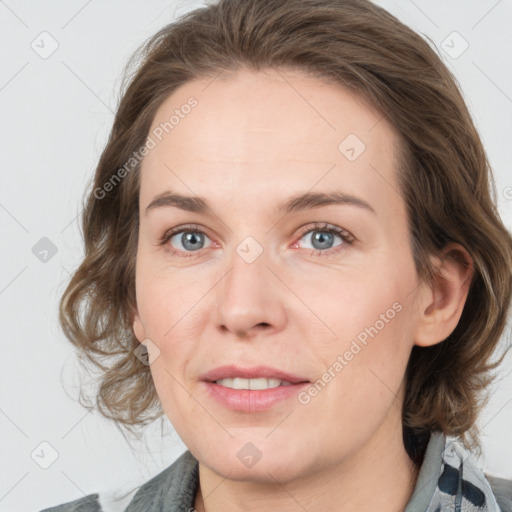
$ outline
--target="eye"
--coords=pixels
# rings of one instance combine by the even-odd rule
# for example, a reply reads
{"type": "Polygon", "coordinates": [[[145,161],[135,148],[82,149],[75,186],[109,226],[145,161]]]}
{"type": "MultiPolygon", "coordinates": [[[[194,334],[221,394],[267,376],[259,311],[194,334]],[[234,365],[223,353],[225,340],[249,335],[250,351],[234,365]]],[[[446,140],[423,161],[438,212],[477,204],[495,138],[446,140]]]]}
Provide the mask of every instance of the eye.
{"type": "Polygon", "coordinates": [[[174,252],[180,252],[191,253],[210,246],[211,244],[211,240],[204,231],[197,227],[184,227],[171,230],[167,232],[161,237],[160,242],[161,245],[169,244],[174,252]]]}
{"type": "Polygon", "coordinates": [[[314,250],[316,254],[326,253],[331,249],[341,250],[340,246],[351,245],[355,238],[347,231],[334,225],[323,224],[325,225],[315,225],[313,229],[309,229],[303,233],[299,241],[294,247],[298,247],[301,243],[300,247],[314,250]],[[339,249],[334,248],[340,247],[339,249]]]}
{"type": "Polygon", "coordinates": [[[207,238],[205,234],[199,232],[189,231],[185,231],[172,236],[169,241],[170,241],[171,245],[176,244],[179,250],[191,251],[195,251],[204,248],[207,238]]]}

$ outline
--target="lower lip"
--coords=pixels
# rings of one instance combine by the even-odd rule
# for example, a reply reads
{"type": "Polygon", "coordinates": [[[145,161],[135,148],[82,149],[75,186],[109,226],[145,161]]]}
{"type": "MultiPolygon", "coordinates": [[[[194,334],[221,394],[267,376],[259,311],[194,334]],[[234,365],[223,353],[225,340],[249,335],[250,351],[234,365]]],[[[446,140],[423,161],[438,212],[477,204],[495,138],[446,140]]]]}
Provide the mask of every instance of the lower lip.
{"type": "Polygon", "coordinates": [[[295,396],[311,383],[306,382],[262,390],[239,390],[230,388],[211,382],[204,382],[207,390],[211,396],[224,406],[232,410],[243,412],[259,412],[268,410],[278,403],[295,396]]]}

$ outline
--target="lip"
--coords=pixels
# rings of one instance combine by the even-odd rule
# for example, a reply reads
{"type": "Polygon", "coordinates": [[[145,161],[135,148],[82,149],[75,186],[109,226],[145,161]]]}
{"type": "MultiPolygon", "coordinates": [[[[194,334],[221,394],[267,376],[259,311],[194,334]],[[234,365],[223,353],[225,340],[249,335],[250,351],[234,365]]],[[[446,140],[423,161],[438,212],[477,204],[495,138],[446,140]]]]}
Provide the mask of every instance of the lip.
{"type": "Polygon", "coordinates": [[[291,374],[282,370],[265,366],[260,366],[248,368],[244,368],[233,365],[225,365],[209,371],[200,377],[201,380],[209,382],[213,382],[224,378],[237,377],[249,379],[254,378],[273,378],[289,382],[292,384],[296,384],[304,382],[310,382],[306,378],[291,374]]]}
{"type": "Polygon", "coordinates": [[[235,365],[229,365],[216,368],[208,372],[201,377],[202,382],[209,396],[226,408],[240,412],[262,412],[270,409],[279,403],[295,396],[311,382],[306,379],[275,368],[261,366],[249,368],[242,368],[235,365]],[[214,383],[218,380],[230,377],[251,378],[273,378],[289,382],[290,385],[263,390],[237,390],[214,383]]]}

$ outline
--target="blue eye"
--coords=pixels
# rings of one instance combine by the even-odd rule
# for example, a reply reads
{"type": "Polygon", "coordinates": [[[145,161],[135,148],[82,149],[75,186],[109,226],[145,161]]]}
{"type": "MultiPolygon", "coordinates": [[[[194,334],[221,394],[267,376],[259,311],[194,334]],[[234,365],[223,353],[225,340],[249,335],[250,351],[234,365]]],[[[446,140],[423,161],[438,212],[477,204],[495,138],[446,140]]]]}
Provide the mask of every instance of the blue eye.
{"type": "Polygon", "coordinates": [[[168,248],[172,252],[184,256],[188,256],[193,255],[193,253],[210,246],[212,244],[212,240],[208,237],[201,227],[194,225],[188,225],[175,228],[166,232],[158,239],[159,245],[165,246],[170,245],[168,248]]]}
{"type": "Polygon", "coordinates": [[[301,236],[300,242],[307,244],[303,248],[315,250],[315,254],[327,253],[329,250],[340,246],[349,245],[354,241],[353,236],[345,230],[336,226],[328,225],[315,225],[314,229],[310,229],[301,236]],[[311,246],[307,246],[308,242],[311,246]]]}
{"type": "Polygon", "coordinates": [[[324,230],[315,230],[310,232],[301,238],[308,238],[313,246],[312,248],[317,250],[330,249],[333,245],[335,238],[339,238],[341,242],[335,245],[340,245],[340,243],[343,243],[340,236],[324,230]]]}
{"type": "Polygon", "coordinates": [[[174,234],[169,237],[169,241],[173,247],[179,250],[188,252],[192,251],[196,251],[204,248],[208,246],[204,244],[210,239],[203,233],[199,231],[195,230],[184,230],[174,234]]]}

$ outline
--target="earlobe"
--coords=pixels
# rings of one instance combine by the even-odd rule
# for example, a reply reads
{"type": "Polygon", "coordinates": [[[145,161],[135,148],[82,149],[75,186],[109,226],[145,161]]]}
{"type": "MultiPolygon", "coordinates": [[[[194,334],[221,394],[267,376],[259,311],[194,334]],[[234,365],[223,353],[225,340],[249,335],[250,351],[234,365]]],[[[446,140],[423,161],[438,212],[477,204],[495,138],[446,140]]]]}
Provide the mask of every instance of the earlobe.
{"type": "Polygon", "coordinates": [[[414,344],[420,346],[430,346],[442,342],[454,331],[459,321],[466,302],[474,271],[472,258],[463,246],[455,243],[450,243],[439,257],[433,258],[433,262],[435,269],[435,276],[431,285],[424,283],[419,300],[419,315],[414,344]]]}

